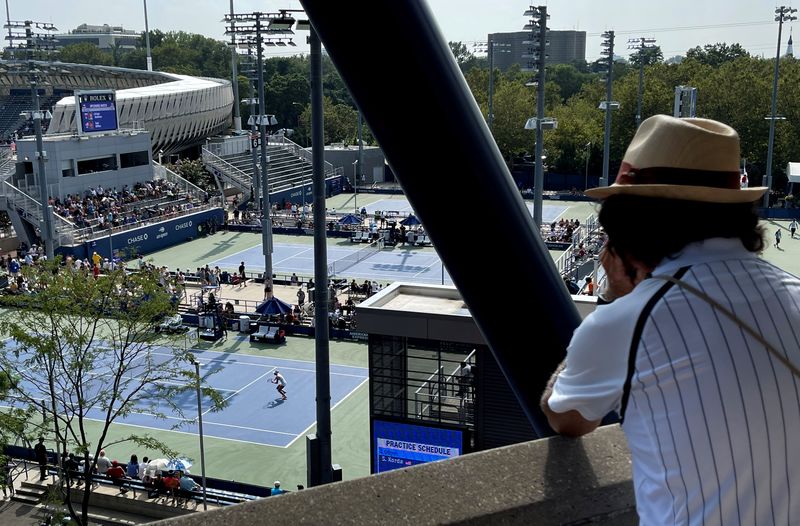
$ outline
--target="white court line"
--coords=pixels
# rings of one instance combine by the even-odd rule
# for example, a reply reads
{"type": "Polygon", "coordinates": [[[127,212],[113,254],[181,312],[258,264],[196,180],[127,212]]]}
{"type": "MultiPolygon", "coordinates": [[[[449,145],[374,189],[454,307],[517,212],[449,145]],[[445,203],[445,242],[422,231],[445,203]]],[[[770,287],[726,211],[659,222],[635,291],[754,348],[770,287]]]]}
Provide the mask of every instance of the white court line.
{"type": "MultiPolygon", "coordinates": [[[[131,424],[123,422],[116,422],[115,420],[114,425],[120,425],[148,429],[156,431],[165,431],[188,435],[196,438],[199,434],[190,432],[171,429],[167,429],[137,424],[131,424]]],[[[204,433],[204,438],[212,438],[216,439],[261,446],[280,448],[284,448],[288,446],[283,446],[245,440],[215,436],[208,436],[204,433]]],[[[86,420],[101,422],[104,422],[104,420],[90,418],[86,417],[86,420]]],[[[278,433],[266,430],[262,430],[263,432],[272,433],[278,433]]]]}
{"type": "MultiPolygon", "coordinates": [[[[436,260],[426,267],[426,269],[421,271],[417,273],[413,276],[415,278],[419,276],[420,276],[420,274],[424,273],[430,270],[437,262],[436,260]]],[[[441,262],[441,260],[438,261],[441,262]]]]}
{"type": "Polygon", "coordinates": [[[204,424],[233,428],[266,433],[270,433],[283,435],[290,436],[295,436],[295,433],[282,432],[278,431],[257,428],[253,428],[244,426],[240,426],[231,424],[226,424],[215,422],[205,422],[204,420],[204,424]]]}
{"type": "MultiPolygon", "coordinates": [[[[156,380],[151,383],[159,384],[163,384],[181,386],[183,387],[188,386],[192,386],[195,384],[191,382],[184,383],[167,380],[156,380]]],[[[89,373],[90,378],[109,377],[114,377],[115,375],[111,373],[101,373],[97,374],[89,373]]],[[[123,377],[120,379],[128,381],[140,380],[140,377],[123,377]]],[[[218,391],[234,392],[234,389],[218,388],[213,388],[218,391]]]]}
{"type": "Polygon", "coordinates": [[[281,264],[289,260],[296,258],[309,259],[309,258],[304,257],[300,255],[312,251],[312,256],[310,259],[313,259],[313,251],[313,247],[299,251],[295,254],[273,263],[273,267],[281,264]]]}
{"type": "MultiPolygon", "coordinates": [[[[267,429],[242,426],[209,421],[204,420],[203,425],[213,425],[259,432],[264,433],[270,433],[291,436],[295,437],[294,433],[283,432],[267,429]]],[[[197,419],[183,418],[171,416],[158,416],[154,414],[143,411],[134,411],[134,414],[152,417],[154,418],[180,421],[186,424],[193,424],[197,425],[197,419]]],[[[130,424],[126,423],[126,425],[136,426],[139,424],[130,424]]],[[[207,411],[202,414],[204,415],[209,411],[207,411]]],[[[149,426],[141,426],[145,428],[149,426]]]]}
{"type": "MultiPolygon", "coordinates": [[[[354,393],[370,379],[366,378],[360,383],[346,395],[338,402],[331,407],[331,412],[354,393]]],[[[307,434],[307,433],[312,427],[316,425],[317,421],[315,419],[306,429],[295,437],[285,448],[289,447],[299,438],[307,434]]]]}
{"type": "MultiPolygon", "coordinates": [[[[208,262],[209,266],[225,259],[227,259],[249,251],[262,245],[259,243],[252,246],[229,255],[223,257],[209,263],[208,262]]],[[[201,268],[203,268],[202,265],[201,268]]]]}
{"type": "MultiPolygon", "coordinates": [[[[306,360],[301,360],[293,358],[264,357],[257,355],[252,355],[244,354],[234,356],[243,358],[247,357],[257,359],[271,359],[269,358],[280,359],[289,362],[296,362],[306,364],[316,365],[316,361],[306,360]]],[[[199,353],[214,353],[222,355],[230,355],[230,351],[223,351],[211,349],[191,348],[190,351],[196,351],[199,353]]],[[[358,369],[363,369],[366,373],[367,367],[353,365],[335,364],[330,365],[343,368],[358,369]]],[[[254,364],[251,362],[241,361],[230,358],[226,359],[237,363],[250,364],[254,364]]],[[[210,361],[227,361],[214,358],[210,361]]],[[[334,374],[346,374],[344,373],[331,373],[334,374]]]]}
{"type": "MultiPolygon", "coordinates": [[[[262,364],[251,362],[227,359],[212,359],[205,362],[213,362],[211,361],[226,363],[229,365],[244,365],[265,368],[277,368],[294,371],[310,372],[314,373],[316,369],[306,369],[298,367],[285,366],[273,364],[262,364]]],[[[362,378],[368,373],[358,374],[331,372],[331,375],[350,377],[362,378]]],[[[310,362],[299,360],[295,360],[287,359],[287,361],[296,361],[296,362],[313,364],[315,362],[310,362]]],[[[356,366],[347,366],[335,364],[331,364],[341,367],[348,367],[359,368],[356,366]]],[[[213,351],[201,350],[204,352],[215,352],[223,354],[221,351],[213,351]]],[[[165,356],[172,356],[167,354],[161,354],[165,356]]],[[[257,356],[253,356],[254,358],[258,358],[257,356]]]]}
{"type": "MultiPolygon", "coordinates": [[[[272,370],[267,372],[260,376],[255,379],[238,390],[237,390],[230,395],[223,399],[223,403],[225,402],[234,396],[238,394],[252,385],[263,378],[269,375],[273,371],[278,368],[272,368],[272,370]]],[[[213,409],[211,408],[202,413],[204,415],[211,411],[213,409]]]]}

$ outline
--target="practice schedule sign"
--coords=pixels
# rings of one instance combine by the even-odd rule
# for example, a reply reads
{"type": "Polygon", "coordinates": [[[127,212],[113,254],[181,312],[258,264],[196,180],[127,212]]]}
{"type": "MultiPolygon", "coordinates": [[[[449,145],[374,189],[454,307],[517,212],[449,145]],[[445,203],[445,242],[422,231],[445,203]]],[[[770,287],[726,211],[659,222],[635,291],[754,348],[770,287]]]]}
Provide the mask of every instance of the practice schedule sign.
{"type": "Polygon", "coordinates": [[[118,130],[118,120],[116,98],[114,91],[107,90],[105,91],[85,91],[76,93],[76,106],[80,115],[80,128],[79,133],[83,134],[100,133],[118,130]]]}
{"type": "Polygon", "coordinates": [[[457,457],[463,454],[463,434],[459,431],[448,429],[374,420],[373,425],[373,472],[378,473],[400,468],[457,457]]]}

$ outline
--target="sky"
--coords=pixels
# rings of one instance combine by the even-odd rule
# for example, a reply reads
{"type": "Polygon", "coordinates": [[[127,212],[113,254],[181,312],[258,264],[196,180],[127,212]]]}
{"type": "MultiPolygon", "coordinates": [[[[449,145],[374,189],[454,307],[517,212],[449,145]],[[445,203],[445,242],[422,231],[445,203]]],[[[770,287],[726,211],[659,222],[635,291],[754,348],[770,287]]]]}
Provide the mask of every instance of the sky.
{"type": "MultiPolygon", "coordinates": [[[[554,30],[574,29],[587,32],[586,59],[592,61],[600,56],[603,31],[614,30],[616,34],[616,55],[627,56],[630,52],[627,48],[627,39],[642,37],[655,38],[665,57],[684,54],[691,47],[720,42],[739,43],[753,55],[772,57],[776,53],[778,25],[774,20],[776,5],[792,6],[791,0],[779,4],[768,0],[617,0],[602,2],[595,0],[558,0],[546,2],[539,1],[532,5],[546,5],[550,16],[548,27],[554,30]]],[[[486,41],[488,33],[520,31],[528,20],[522,15],[531,3],[517,0],[426,0],[446,40],[463,42],[468,45],[486,41]]],[[[118,25],[138,31],[144,30],[143,0],[5,0],[12,20],[30,20],[53,23],[62,33],[73,29],[81,23],[118,25]]],[[[222,18],[230,10],[230,0],[147,0],[149,28],[164,31],[183,31],[197,33],[220,40],[225,39],[222,18]]],[[[281,8],[298,9],[302,6],[298,0],[267,1],[263,0],[234,0],[235,12],[274,12],[281,8]]],[[[297,48],[268,48],[267,56],[293,54],[307,50],[304,37],[296,38],[297,48]]],[[[781,53],[785,50],[791,23],[784,26],[781,53]]],[[[375,1],[405,1],[401,0],[370,0],[375,1]]]]}

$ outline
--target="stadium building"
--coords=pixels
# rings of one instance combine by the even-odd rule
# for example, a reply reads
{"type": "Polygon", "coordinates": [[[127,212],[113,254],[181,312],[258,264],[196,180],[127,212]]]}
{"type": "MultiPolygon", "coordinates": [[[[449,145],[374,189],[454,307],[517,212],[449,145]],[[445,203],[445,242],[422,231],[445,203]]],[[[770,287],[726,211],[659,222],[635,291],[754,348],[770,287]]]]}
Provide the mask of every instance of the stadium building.
{"type": "MultiPolygon", "coordinates": [[[[259,140],[248,135],[224,136],[232,121],[233,92],[229,80],[99,66],[37,61],[40,108],[53,114],[43,122],[47,194],[54,211],[54,231],[56,252],[83,257],[95,250],[109,257],[152,252],[203,234],[204,230],[224,222],[223,201],[217,196],[211,196],[160,164],[161,155],[192,149],[200,153],[223,195],[242,194],[241,204],[252,198],[254,165],[252,153],[259,140]],[[117,128],[104,134],[79,134],[75,92],[90,90],[114,90],[117,128]],[[85,207],[96,217],[99,211],[87,201],[97,197],[97,188],[111,194],[117,215],[87,218],[85,207]]],[[[37,243],[42,223],[38,166],[33,123],[29,116],[33,104],[28,74],[14,70],[12,63],[0,63],[0,137],[16,140],[17,158],[7,157],[0,165],[0,209],[8,212],[20,240],[29,246],[37,243]]],[[[282,135],[268,137],[270,202],[311,200],[311,154],[282,135]]],[[[327,192],[333,195],[342,189],[342,170],[326,163],[327,192]]]]}

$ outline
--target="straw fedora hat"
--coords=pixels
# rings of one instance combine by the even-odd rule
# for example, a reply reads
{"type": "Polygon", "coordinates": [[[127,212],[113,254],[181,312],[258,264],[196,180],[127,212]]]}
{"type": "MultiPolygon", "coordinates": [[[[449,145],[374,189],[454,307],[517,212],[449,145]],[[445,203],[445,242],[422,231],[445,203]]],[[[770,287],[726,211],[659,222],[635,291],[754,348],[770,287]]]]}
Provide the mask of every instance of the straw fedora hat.
{"type": "Polygon", "coordinates": [[[767,187],[741,188],[739,137],[736,131],[729,126],[714,120],[695,118],[677,118],[665,115],[655,115],[643,121],[633,138],[626,152],[615,182],[612,186],[589,189],[584,194],[597,199],[604,199],[612,195],[622,194],[719,203],[743,203],[755,201],[767,191],[767,187]]]}

